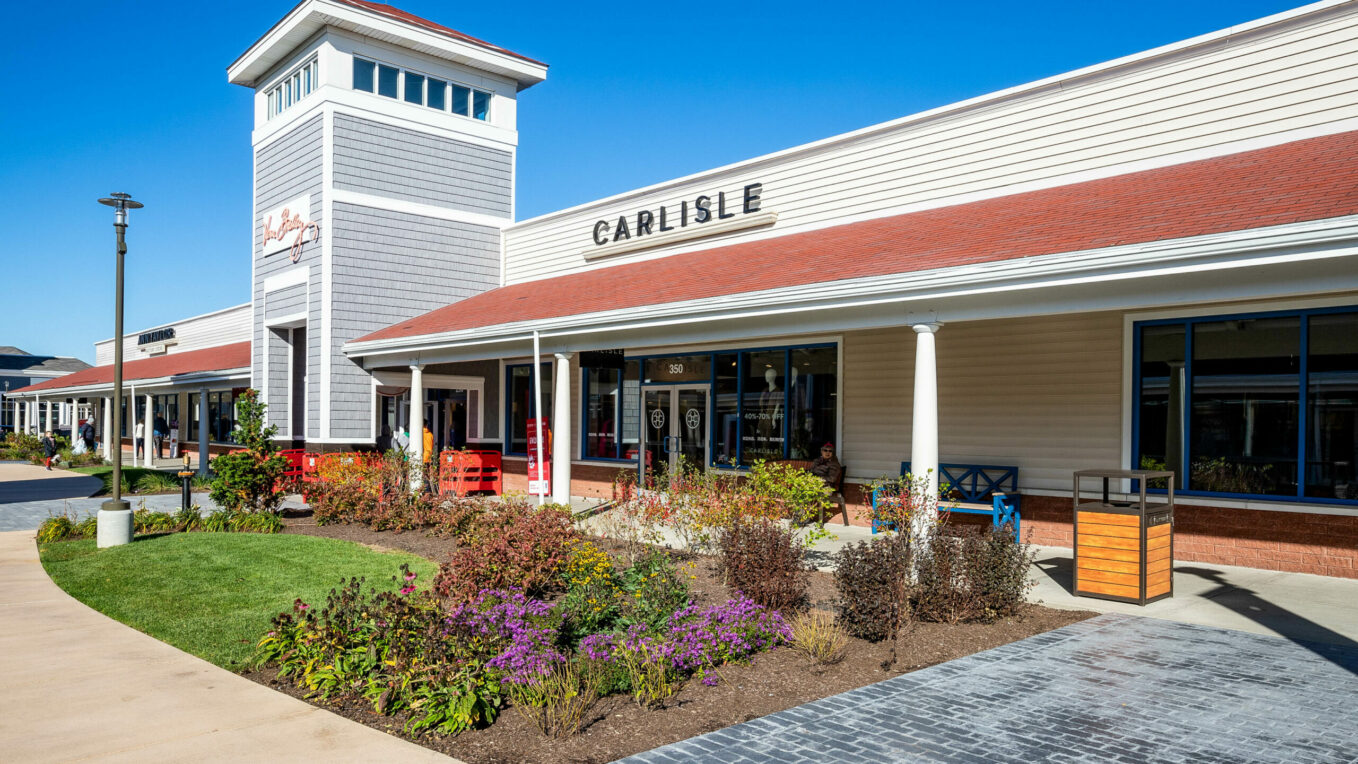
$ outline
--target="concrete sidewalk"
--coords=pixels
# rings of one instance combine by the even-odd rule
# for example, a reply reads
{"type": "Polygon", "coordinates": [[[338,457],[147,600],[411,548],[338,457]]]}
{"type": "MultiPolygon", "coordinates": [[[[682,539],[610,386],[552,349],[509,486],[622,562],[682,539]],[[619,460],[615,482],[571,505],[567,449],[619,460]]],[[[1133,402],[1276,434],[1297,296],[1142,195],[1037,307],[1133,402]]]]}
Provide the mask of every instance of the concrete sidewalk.
{"type": "Polygon", "coordinates": [[[221,669],[99,614],[62,592],[42,570],[31,531],[0,533],[0,687],[0,759],[17,762],[302,761],[353,762],[447,762],[455,760],[320,709],[221,669]]]}

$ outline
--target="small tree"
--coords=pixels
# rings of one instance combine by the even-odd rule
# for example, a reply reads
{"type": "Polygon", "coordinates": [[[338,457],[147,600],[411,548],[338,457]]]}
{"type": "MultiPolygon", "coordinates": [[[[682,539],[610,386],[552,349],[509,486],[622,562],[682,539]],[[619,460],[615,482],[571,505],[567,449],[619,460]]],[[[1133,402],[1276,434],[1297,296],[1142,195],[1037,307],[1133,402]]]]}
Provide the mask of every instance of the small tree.
{"type": "Polygon", "coordinates": [[[211,485],[210,497],[216,504],[230,511],[267,512],[277,511],[285,495],[281,487],[288,461],[279,454],[273,438],[277,431],[277,426],[265,426],[266,404],[260,400],[256,390],[248,389],[236,400],[237,420],[234,435],[236,442],[244,446],[244,450],[221,455],[212,462],[212,471],[216,475],[211,485]]]}

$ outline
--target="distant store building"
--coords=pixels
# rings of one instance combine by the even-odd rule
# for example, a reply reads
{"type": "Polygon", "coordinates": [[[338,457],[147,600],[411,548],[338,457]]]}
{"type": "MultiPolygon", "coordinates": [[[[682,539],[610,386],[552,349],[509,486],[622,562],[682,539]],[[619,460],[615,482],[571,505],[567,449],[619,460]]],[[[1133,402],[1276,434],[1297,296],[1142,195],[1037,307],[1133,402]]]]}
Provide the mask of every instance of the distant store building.
{"type": "MultiPolygon", "coordinates": [[[[180,452],[194,452],[205,458],[234,446],[235,396],[249,387],[250,305],[246,304],[131,333],[124,336],[124,390],[120,405],[121,427],[116,437],[105,437],[111,427],[114,338],[95,344],[96,366],[26,387],[13,397],[16,414],[47,409],[77,411],[76,422],[91,420],[108,458],[116,442],[129,451],[139,422],[146,433],[152,433],[159,420],[166,428],[160,453],[171,460],[180,452]]],[[[150,466],[157,449],[147,448],[143,457],[150,466]]]]}
{"type": "MultiPolygon", "coordinates": [[[[14,432],[19,430],[16,417],[17,407],[9,395],[11,391],[88,368],[89,364],[75,357],[34,355],[13,346],[0,346],[0,389],[0,426],[0,432],[14,432]]],[[[70,427],[70,410],[64,409],[59,413],[49,417],[47,410],[37,412],[31,432],[70,427]]]]}

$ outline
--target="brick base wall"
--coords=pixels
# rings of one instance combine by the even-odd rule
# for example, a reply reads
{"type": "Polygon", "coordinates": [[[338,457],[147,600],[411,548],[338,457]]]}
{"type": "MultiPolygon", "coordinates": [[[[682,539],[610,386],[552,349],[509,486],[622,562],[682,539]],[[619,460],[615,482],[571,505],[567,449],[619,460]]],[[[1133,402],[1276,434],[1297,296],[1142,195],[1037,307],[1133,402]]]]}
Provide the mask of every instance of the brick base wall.
{"type": "MultiPolygon", "coordinates": [[[[1201,562],[1358,579],[1358,517],[1197,506],[1180,504],[1175,509],[1175,561],[1201,562]]],[[[1024,539],[1034,544],[1070,548],[1073,544],[1072,510],[1069,498],[1026,495],[1022,497],[1022,526],[1024,539]]],[[[572,470],[572,496],[609,498],[614,477],[630,467],[574,466],[572,470]]],[[[851,525],[870,526],[872,513],[858,485],[845,486],[851,525]]],[[[527,492],[526,459],[508,458],[504,460],[504,489],[527,492]]],[[[984,515],[957,514],[949,522],[958,525],[979,525],[988,522],[984,515]]],[[[843,522],[838,513],[827,520],[833,526],[843,522]]]]}
{"type": "MultiPolygon", "coordinates": [[[[1175,561],[1203,562],[1358,579],[1358,517],[1199,506],[1175,504],[1175,561]]],[[[1065,497],[1024,496],[1022,502],[1024,536],[1037,544],[1070,547],[1072,543],[1071,502],[1065,497]]]]}

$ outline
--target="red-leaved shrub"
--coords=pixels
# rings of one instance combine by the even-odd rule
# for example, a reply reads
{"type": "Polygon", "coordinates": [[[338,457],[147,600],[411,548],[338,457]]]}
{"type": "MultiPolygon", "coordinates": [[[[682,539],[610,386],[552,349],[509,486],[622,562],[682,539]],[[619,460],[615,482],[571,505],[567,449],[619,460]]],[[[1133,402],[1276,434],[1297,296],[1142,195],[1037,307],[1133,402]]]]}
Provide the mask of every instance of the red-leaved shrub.
{"type": "Polygon", "coordinates": [[[806,561],[805,548],[798,540],[794,531],[773,520],[752,518],[736,521],[720,532],[717,541],[719,570],[730,590],[742,593],[755,602],[771,609],[792,610],[802,607],[806,603],[810,569],[806,561]]]}
{"type": "Polygon", "coordinates": [[[496,504],[488,504],[486,510],[473,519],[457,550],[441,567],[433,586],[439,596],[450,602],[468,601],[485,589],[521,589],[530,596],[537,596],[561,584],[558,573],[569,557],[570,549],[581,538],[573,523],[568,509],[549,504],[540,508],[518,499],[496,504]]]}

